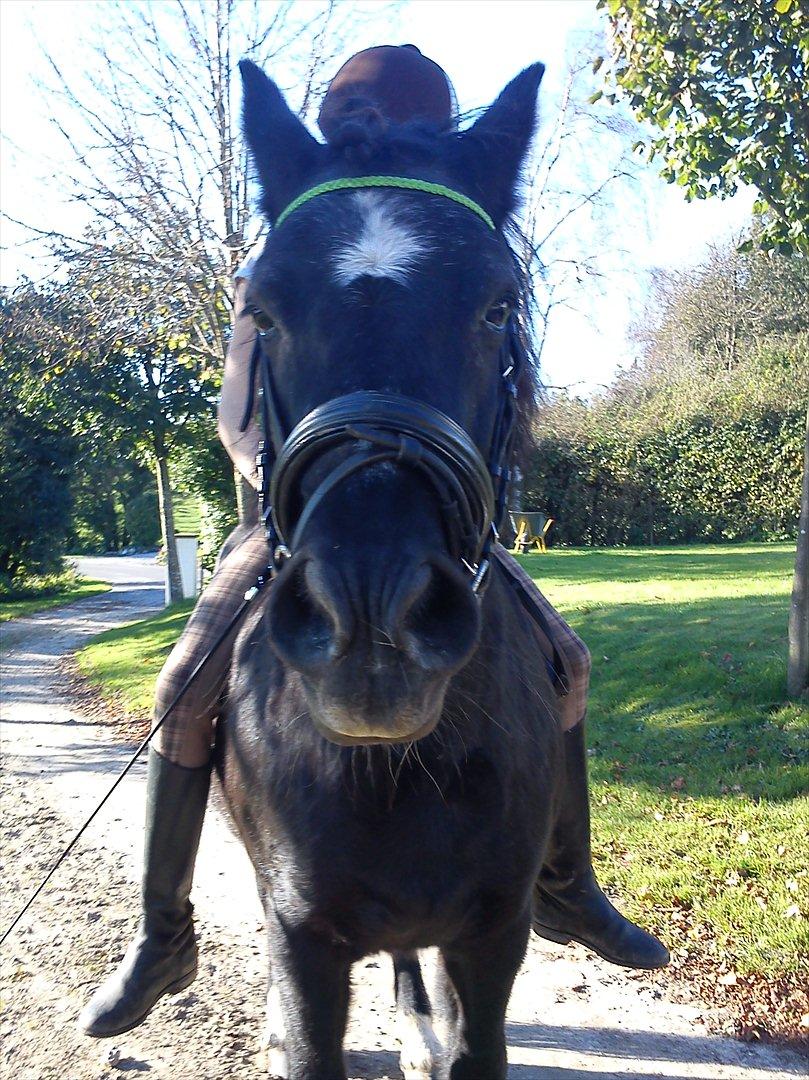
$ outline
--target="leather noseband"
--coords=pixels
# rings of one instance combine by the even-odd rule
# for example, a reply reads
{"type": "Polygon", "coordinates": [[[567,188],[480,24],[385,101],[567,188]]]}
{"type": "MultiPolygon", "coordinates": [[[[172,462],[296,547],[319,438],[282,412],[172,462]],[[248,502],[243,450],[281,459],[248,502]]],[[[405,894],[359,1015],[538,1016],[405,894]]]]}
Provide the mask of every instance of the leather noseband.
{"type": "Polygon", "coordinates": [[[407,397],[371,391],[359,391],[329,401],[314,409],[295,427],[281,448],[272,471],[270,497],[275,528],[281,542],[294,552],[310,519],[328,493],[354,473],[387,461],[414,468],[425,476],[438,496],[449,550],[453,557],[465,563],[473,573],[478,566],[495,511],[494,489],[486,462],[466,432],[448,416],[428,404],[407,397]],[[332,449],[349,445],[351,454],[330,470],[304,503],[299,496],[301,478],[312,462],[332,449]]]}

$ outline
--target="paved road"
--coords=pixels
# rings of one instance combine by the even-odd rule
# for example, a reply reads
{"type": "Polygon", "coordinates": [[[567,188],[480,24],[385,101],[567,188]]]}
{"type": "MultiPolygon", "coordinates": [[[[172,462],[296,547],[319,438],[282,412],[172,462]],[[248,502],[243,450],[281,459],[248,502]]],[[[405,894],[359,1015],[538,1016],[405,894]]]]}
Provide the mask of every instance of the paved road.
{"type": "MultiPolygon", "coordinates": [[[[258,1079],[263,1073],[255,1058],[263,998],[263,938],[252,870],[215,807],[206,818],[194,894],[202,942],[202,974],[188,993],[160,1004],[149,1023],[117,1040],[120,1062],[106,1061],[109,1045],[78,1037],[72,1021],[92,986],[111,966],[132,931],[139,874],[145,770],[140,764],[124,783],[6,953],[8,1018],[0,1027],[8,1058],[4,1075],[20,1080],[67,1077],[71,1080],[113,1080],[123,1068],[148,1073],[157,1080],[258,1079]]],[[[3,925],[73,830],[88,814],[128,756],[107,729],[86,720],[61,694],[56,661],[102,629],[136,619],[162,606],[159,569],[148,558],[82,560],[82,572],[116,582],[109,593],[12,623],[13,641],[3,662],[1,704],[8,795],[18,813],[8,828],[14,850],[5,876],[11,885],[3,905],[3,925]]],[[[556,947],[533,940],[515,986],[508,1018],[510,1080],[644,1080],[655,1076],[667,1080],[780,1080],[805,1075],[805,1063],[795,1055],[710,1036],[700,1021],[701,1009],[668,1001],[665,979],[625,972],[593,959],[581,949],[556,947]]],[[[391,1003],[391,973],[387,958],[371,958],[355,969],[352,1020],[347,1039],[351,1077],[384,1080],[400,1079],[391,1003]]]]}
{"type": "Polygon", "coordinates": [[[71,558],[80,573],[86,577],[119,585],[141,585],[145,584],[162,585],[164,578],[164,567],[156,561],[155,553],[135,556],[75,556],[71,558]]]}

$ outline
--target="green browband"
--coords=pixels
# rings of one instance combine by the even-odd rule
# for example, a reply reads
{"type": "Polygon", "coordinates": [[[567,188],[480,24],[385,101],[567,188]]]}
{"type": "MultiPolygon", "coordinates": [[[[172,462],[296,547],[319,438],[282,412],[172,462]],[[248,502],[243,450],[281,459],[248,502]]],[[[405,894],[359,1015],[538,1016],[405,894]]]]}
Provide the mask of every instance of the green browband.
{"type": "Polygon", "coordinates": [[[379,175],[340,178],[322,183],[300,194],[283,210],[276,220],[276,227],[282,224],[291,214],[313,198],[339,190],[352,190],[372,188],[392,188],[423,192],[447,198],[477,214],[491,230],[495,230],[496,226],[488,213],[477,203],[466,195],[440,184],[414,178],[379,175]]]}

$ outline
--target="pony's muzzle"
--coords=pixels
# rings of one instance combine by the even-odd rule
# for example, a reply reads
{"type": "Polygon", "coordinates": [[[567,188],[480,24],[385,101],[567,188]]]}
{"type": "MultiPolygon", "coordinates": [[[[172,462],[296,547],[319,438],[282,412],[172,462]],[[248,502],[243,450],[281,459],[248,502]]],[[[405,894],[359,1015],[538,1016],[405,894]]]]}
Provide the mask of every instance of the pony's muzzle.
{"type": "Polygon", "coordinates": [[[398,571],[394,580],[349,584],[334,561],[301,554],[294,557],[273,584],[268,609],[271,645],[284,663],[302,674],[312,714],[319,726],[354,741],[405,740],[424,735],[437,723],[448,679],[468,661],[477,644],[480,626],[480,605],[472,590],[469,577],[448,558],[439,555],[398,571]]]}

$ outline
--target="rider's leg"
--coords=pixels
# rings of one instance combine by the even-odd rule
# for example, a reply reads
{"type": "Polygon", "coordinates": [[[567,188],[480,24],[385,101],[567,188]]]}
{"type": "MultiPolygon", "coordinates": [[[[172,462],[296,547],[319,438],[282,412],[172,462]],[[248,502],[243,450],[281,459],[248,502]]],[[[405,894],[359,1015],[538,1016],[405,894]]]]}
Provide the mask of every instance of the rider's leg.
{"type": "Polygon", "coordinates": [[[611,962],[632,968],[658,968],[668,963],[668,951],[658,940],[620,915],[600,889],[592,867],[590,841],[590,819],[584,722],[589,684],[590,658],[586,646],[555,610],[516,561],[498,546],[494,553],[518,588],[528,590],[531,602],[539,607],[549,642],[541,630],[537,633],[546,654],[552,644],[563,664],[568,683],[567,693],[559,699],[559,711],[563,730],[565,777],[544,863],[535,887],[533,929],[538,935],[565,944],[575,939],[611,962]]]}
{"type": "MultiPolygon", "coordinates": [[[[114,1036],[140,1024],[160,997],[184,989],[196,976],[197,954],[189,896],[210,781],[213,728],[229,666],[232,640],[226,640],[158,733],[149,754],[143,879],[141,893],[142,913],[138,931],[121,964],[86,1005],[79,1018],[79,1028],[96,1037],[114,1036]]],[[[156,690],[155,716],[161,716],[200,660],[224,630],[257,576],[266,568],[268,552],[263,530],[256,528],[237,547],[231,547],[201,597],[159,677],[156,690]]]]}
{"type": "Polygon", "coordinates": [[[668,950],[656,938],[622,916],[601,891],[592,868],[590,844],[590,823],[584,719],[563,734],[566,774],[564,786],[544,863],[535,887],[533,929],[540,936],[565,944],[572,939],[584,944],[608,961],[625,967],[650,969],[665,966],[669,960],[668,950]]]}

